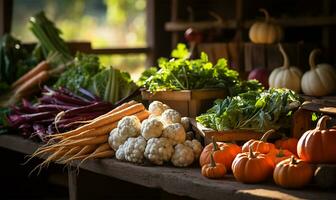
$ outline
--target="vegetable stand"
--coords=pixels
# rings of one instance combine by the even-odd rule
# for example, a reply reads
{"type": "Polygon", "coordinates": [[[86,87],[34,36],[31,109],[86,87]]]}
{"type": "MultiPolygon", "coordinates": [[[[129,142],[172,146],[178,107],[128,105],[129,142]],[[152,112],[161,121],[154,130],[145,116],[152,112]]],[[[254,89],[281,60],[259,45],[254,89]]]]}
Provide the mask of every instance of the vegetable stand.
{"type": "MultiPolygon", "coordinates": [[[[96,188],[105,183],[104,180],[108,177],[112,179],[116,179],[142,186],[145,188],[157,188],[174,195],[189,197],[197,199],[232,199],[323,199],[334,199],[335,191],[325,191],[317,190],[313,187],[308,186],[303,190],[289,190],[280,188],[271,183],[257,184],[243,184],[235,181],[231,175],[221,180],[211,180],[207,179],[201,175],[198,168],[175,168],[168,166],[160,167],[142,166],[118,161],[114,159],[102,159],[104,160],[90,161],[81,165],[79,176],[76,175],[76,171],[68,170],[69,182],[70,199],[82,199],[86,196],[88,199],[92,194],[92,190],[85,190],[84,185],[89,183],[81,182],[85,178],[80,176],[87,171],[94,172],[91,176],[99,179],[94,183],[96,188]]],[[[33,142],[14,135],[0,135],[0,147],[25,154],[31,154],[39,146],[33,142]]],[[[111,193],[118,193],[112,187],[104,192],[111,193]]],[[[94,194],[99,196],[104,194],[94,194]]],[[[76,163],[72,165],[76,167],[76,163]]]]}

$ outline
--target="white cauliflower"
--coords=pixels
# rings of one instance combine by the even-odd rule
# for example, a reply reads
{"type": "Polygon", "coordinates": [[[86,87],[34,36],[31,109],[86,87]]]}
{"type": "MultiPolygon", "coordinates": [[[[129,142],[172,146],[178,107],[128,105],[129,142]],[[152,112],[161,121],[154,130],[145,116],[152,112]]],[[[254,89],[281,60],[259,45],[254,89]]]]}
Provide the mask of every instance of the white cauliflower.
{"type": "Polygon", "coordinates": [[[174,151],[172,144],[169,139],[165,138],[152,138],[147,141],[147,145],[146,147],[144,156],[150,161],[155,164],[160,165],[162,165],[164,162],[169,161],[174,151]]]}
{"type": "Polygon", "coordinates": [[[135,137],[139,135],[140,135],[141,123],[139,119],[135,116],[126,116],[119,121],[117,126],[119,130],[119,134],[124,137],[135,137]]]}
{"type": "Polygon", "coordinates": [[[186,132],[190,130],[191,126],[190,125],[190,121],[188,117],[182,117],[181,119],[181,123],[183,126],[186,132]]]}
{"type": "Polygon", "coordinates": [[[121,145],[126,141],[128,137],[126,136],[124,136],[119,133],[119,129],[117,128],[113,129],[110,133],[110,134],[108,138],[108,142],[110,146],[113,150],[117,151],[120,145],[121,145]]]}
{"type": "Polygon", "coordinates": [[[125,160],[136,163],[142,163],[144,158],[144,154],[147,143],[145,139],[141,136],[140,136],[136,138],[132,137],[128,138],[126,142],[123,144],[123,148],[125,160]]]}
{"type": "Polygon", "coordinates": [[[116,159],[124,161],[125,159],[125,154],[123,144],[119,146],[118,150],[117,150],[115,155],[116,157],[116,159]]]}
{"type": "Polygon", "coordinates": [[[142,122],[141,127],[141,134],[146,140],[150,140],[148,139],[153,138],[160,137],[162,134],[164,126],[162,122],[159,120],[155,118],[150,118],[152,119],[147,119],[142,122]]]}
{"type": "Polygon", "coordinates": [[[190,165],[193,163],[195,155],[194,157],[194,154],[193,149],[186,145],[182,144],[177,144],[175,147],[173,157],[172,155],[171,162],[172,162],[174,166],[181,167],[185,167],[190,165]]]}
{"type": "Polygon", "coordinates": [[[148,109],[149,113],[153,115],[159,116],[164,112],[166,108],[162,102],[158,101],[154,101],[149,105],[148,109]]]}
{"type": "Polygon", "coordinates": [[[164,123],[168,125],[170,124],[177,123],[181,123],[181,117],[180,113],[173,109],[168,109],[166,110],[162,113],[161,118],[164,123]]]}
{"type": "Polygon", "coordinates": [[[168,109],[170,109],[170,107],[168,105],[164,104],[163,105],[164,111],[168,109]]]}
{"type": "Polygon", "coordinates": [[[183,143],[185,141],[186,137],[186,133],[183,127],[180,123],[174,123],[165,127],[162,134],[162,137],[168,138],[168,139],[172,140],[173,144],[174,145],[178,143],[183,143]]]}
{"type": "Polygon", "coordinates": [[[191,148],[192,148],[195,158],[193,159],[198,160],[203,149],[203,147],[199,141],[194,139],[192,140],[186,140],[184,143],[185,145],[190,147],[191,148]]]}

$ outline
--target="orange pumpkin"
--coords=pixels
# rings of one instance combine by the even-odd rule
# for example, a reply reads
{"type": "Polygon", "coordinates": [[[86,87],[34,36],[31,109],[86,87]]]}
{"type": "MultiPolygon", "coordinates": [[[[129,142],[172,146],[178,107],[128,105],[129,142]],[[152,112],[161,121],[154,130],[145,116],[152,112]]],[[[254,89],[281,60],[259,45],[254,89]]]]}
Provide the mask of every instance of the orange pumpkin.
{"type": "Polygon", "coordinates": [[[274,166],[272,161],[264,154],[257,152],[254,153],[251,146],[249,152],[241,153],[237,155],[232,164],[232,168],[233,174],[236,179],[237,180],[244,183],[257,183],[263,181],[265,181],[268,177],[272,175],[273,170],[274,166]]]}
{"type": "Polygon", "coordinates": [[[336,154],[335,156],[336,148],[336,129],[327,129],[326,124],[330,117],[325,115],[320,118],[315,129],[306,131],[301,137],[298,143],[297,148],[297,152],[299,157],[304,161],[315,163],[336,163],[336,154]]]}
{"type": "Polygon", "coordinates": [[[273,161],[274,165],[275,165],[284,160],[289,158],[294,154],[288,150],[284,149],[274,149],[270,151],[267,155],[267,157],[268,157],[273,161]]]}
{"type": "Polygon", "coordinates": [[[210,164],[207,164],[202,167],[201,171],[202,175],[208,178],[220,178],[224,177],[226,173],[226,169],[224,165],[220,163],[216,163],[212,154],[210,156],[210,164]]]}
{"type": "Polygon", "coordinates": [[[215,142],[213,138],[212,143],[206,146],[203,150],[200,156],[200,165],[203,166],[210,163],[210,155],[213,154],[214,159],[216,163],[220,163],[224,164],[227,169],[231,170],[231,166],[233,161],[237,154],[241,152],[241,148],[236,144],[217,142],[215,142]]]}
{"type": "Polygon", "coordinates": [[[267,140],[270,134],[274,133],[276,131],[273,129],[271,129],[264,134],[260,140],[256,140],[252,139],[248,141],[243,145],[242,150],[244,152],[248,152],[250,146],[252,147],[253,151],[258,152],[265,154],[269,153],[271,150],[275,149],[275,145],[271,143],[268,143],[267,140]]]}
{"type": "Polygon", "coordinates": [[[311,166],[307,163],[298,159],[297,161],[293,155],[290,159],[287,159],[277,164],[273,173],[273,178],[276,184],[286,188],[299,188],[304,186],[308,184],[312,178],[313,176],[313,170],[311,166]]]}
{"type": "Polygon", "coordinates": [[[297,147],[298,139],[296,138],[283,138],[281,139],[276,141],[275,143],[275,147],[279,149],[281,148],[282,149],[286,149],[290,151],[295,155],[297,155],[297,147]]]}

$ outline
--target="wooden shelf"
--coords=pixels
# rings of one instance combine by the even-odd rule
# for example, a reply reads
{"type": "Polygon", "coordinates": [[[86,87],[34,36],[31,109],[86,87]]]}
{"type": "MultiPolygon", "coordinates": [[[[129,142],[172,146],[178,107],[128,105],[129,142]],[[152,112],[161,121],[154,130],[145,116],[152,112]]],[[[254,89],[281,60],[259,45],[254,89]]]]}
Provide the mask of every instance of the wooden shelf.
{"type": "MultiPolygon", "coordinates": [[[[141,166],[115,160],[116,159],[101,159],[103,160],[89,161],[81,165],[80,168],[103,175],[143,186],[150,188],[159,188],[170,193],[182,196],[186,196],[197,199],[223,199],[224,196],[227,199],[268,199],[272,198],[281,199],[333,199],[335,195],[333,191],[322,191],[318,190],[312,186],[308,186],[305,190],[287,190],[279,187],[270,182],[262,184],[243,184],[235,181],[232,175],[228,175],[224,180],[210,180],[205,178],[201,175],[199,167],[189,168],[177,168],[169,166],[141,166]]],[[[14,135],[0,135],[0,147],[27,154],[31,154],[39,145],[33,142],[14,135]]],[[[77,162],[72,164],[76,166],[77,162]]]]}
{"type": "MultiPolygon", "coordinates": [[[[238,28],[238,24],[236,20],[226,20],[222,22],[216,21],[211,21],[189,22],[167,22],[165,25],[165,30],[174,32],[175,31],[184,31],[191,27],[196,28],[201,30],[214,28],[229,29],[234,29],[238,28]]],[[[321,26],[332,26],[336,25],[336,16],[331,16],[327,17],[305,17],[291,18],[287,18],[275,19],[275,21],[284,27],[298,27],[321,26]]],[[[257,20],[247,20],[242,22],[242,28],[248,28],[257,20]]]]}

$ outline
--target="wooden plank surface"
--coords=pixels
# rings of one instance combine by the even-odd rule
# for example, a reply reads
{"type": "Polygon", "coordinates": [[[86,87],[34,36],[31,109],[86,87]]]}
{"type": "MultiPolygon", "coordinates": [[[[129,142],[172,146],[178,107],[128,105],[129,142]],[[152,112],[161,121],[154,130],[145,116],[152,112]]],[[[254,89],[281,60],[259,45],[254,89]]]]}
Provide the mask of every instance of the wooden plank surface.
{"type": "MultiPolygon", "coordinates": [[[[199,167],[189,168],[177,168],[169,166],[156,167],[148,166],[142,166],[118,161],[114,159],[102,159],[104,160],[89,161],[80,166],[83,169],[107,176],[147,187],[152,188],[159,188],[170,193],[182,196],[186,196],[198,199],[229,199],[334,199],[335,195],[335,191],[322,191],[310,186],[303,190],[288,190],[275,186],[272,182],[261,184],[242,184],[235,181],[232,175],[228,175],[224,180],[210,180],[205,178],[201,175],[199,167]]],[[[27,154],[31,153],[39,146],[30,141],[17,136],[7,135],[0,135],[0,147],[27,154]]]]}

